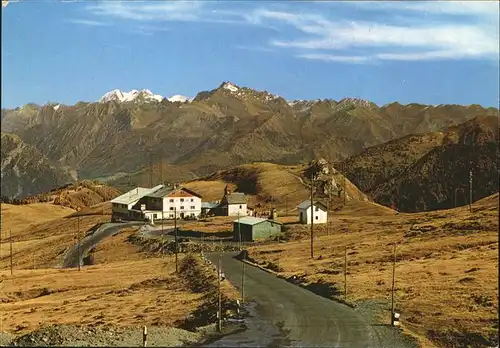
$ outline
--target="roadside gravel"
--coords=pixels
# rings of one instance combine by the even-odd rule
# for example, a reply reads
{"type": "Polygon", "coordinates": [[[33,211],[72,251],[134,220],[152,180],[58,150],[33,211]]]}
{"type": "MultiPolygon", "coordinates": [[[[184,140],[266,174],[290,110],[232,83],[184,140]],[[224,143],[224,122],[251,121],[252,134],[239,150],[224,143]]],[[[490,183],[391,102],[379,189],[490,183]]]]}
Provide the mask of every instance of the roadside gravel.
{"type": "MultiPolygon", "coordinates": [[[[100,327],[86,327],[74,325],[55,325],[53,326],[45,327],[12,340],[13,337],[7,334],[0,334],[0,339],[3,346],[49,347],[47,346],[102,347],[106,346],[119,347],[127,347],[142,346],[142,327],[122,328],[108,326],[100,327]]],[[[194,332],[174,328],[148,326],[147,343],[148,347],[154,347],[198,345],[216,334],[214,324],[200,328],[194,332]]]]}

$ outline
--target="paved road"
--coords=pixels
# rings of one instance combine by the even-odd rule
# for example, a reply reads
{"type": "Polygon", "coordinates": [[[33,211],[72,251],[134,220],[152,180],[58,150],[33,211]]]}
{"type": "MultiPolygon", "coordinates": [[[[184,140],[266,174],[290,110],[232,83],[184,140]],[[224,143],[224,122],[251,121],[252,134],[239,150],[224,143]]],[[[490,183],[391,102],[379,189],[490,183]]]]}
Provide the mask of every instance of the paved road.
{"type": "MultiPolygon", "coordinates": [[[[229,336],[221,341],[215,342],[216,346],[234,345],[255,346],[287,346],[330,347],[397,347],[401,345],[396,342],[380,342],[379,336],[373,327],[365,321],[361,315],[345,305],[324,298],[255,267],[245,265],[245,299],[254,305],[254,318],[250,320],[252,329],[238,334],[233,337],[229,336]],[[285,331],[279,329],[281,325],[285,331]]],[[[237,253],[224,253],[222,260],[222,268],[228,280],[237,288],[241,289],[242,279],[242,263],[232,257],[237,253]]],[[[218,254],[211,253],[206,256],[213,264],[217,265],[218,254]]]]}
{"type": "Polygon", "coordinates": [[[86,237],[82,239],[81,244],[80,253],[78,249],[78,245],[73,246],[69,251],[64,260],[62,268],[69,268],[78,267],[78,263],[83,264],[83,259],[93,247],[94,247],[104,239],[118,232],[122,229],[127,227],[140,226],[144,225],[144,222],[128,222],[124,223],[109,223],[105,224],[93,234],[86,237]]]}

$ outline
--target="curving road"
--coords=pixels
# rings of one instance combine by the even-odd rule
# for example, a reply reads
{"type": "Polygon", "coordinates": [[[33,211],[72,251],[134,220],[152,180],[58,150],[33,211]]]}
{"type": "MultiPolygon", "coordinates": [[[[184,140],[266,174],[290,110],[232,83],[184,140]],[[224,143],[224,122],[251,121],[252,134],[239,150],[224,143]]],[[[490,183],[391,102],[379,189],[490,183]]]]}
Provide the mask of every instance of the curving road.
{"type": "Polygon", "coordinates": [[[132,221],[134,222],[118,223],[108,223],[103,225],[95,232],[91,235],[87,236],[81,240],[80,253],[78,248],[78,244],[72,247],[67,254],[63,262],[62,268],[69,268],[78,267],[78,264],[83,265],[83,258],[87,255],[90,250],[98,244],[104,239],[118,232],[122,229],[128,227],[140,226],[144,225],[144,222],[132,221]]]}
{"type": "MultiPolygon", "coordinates": [[[[380,335],[377,328],[369,324],[359,313],[344,305],[317,295],[307,290],[279,278],[256,267],[245,265],[245,300],[256,304],[254,317],[250,319],[252,329],[217,341],[215,346],[234,346],[238,345],[251,346],[296,346],[319,347],[408,347],[407,343],[401,341],[396,330],[389,328],[390,334],[380,335]]],[[[222,268],[228,280],[241,291],[243,263],[233,258],[238,253],[224,253],[222,259],[222,268]]],[[[211,253],[206,256],[213,264],[217,265],[219,254],[211,253]]]]}
{"type": "MultiPolygon", "coordinates": [[[[245,265],[245,278],[244,282],[245,298],[250,315],[245,321],[248,330],[222,338],[207,347],[240,346],[264,346],[273,347],[292,346],[352,348],[360,347],[367,348],[373,347],[402,348],[415,346],[403,338],[394,328],[372,325],[365,320],[360,313],[342,304],[322,297],[253,266],[245,265]]],[[[110,223],[104,225],[92,235],[86,237],[82,240],[80,256],[76,245],[67,254],[62,268],[77,267],[87,253],[101,241],[127,227],[144,225],[143,221],[142,222],[110,223]]],[[[236,252],[224,252],[222,259],[222,268],[227,279],[237,288],[241,290],[243,263],[235,259],[236,252]]],[[[218,262],[219,253],[211,253],[206,256],[215,266],[218,262]]]]}

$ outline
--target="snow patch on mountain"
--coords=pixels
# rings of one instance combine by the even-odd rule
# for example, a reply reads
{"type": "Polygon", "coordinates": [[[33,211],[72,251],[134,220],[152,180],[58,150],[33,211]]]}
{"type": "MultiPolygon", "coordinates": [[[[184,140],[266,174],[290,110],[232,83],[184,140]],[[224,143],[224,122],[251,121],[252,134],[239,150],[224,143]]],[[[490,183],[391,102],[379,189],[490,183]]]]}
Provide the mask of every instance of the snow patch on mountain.
{"type": "Polygon", "coordinates": [[[180,103],[188,102],[192,101],[193,98],[191,98],[181,95],[175,95],[168,98],[166,99],[171,102],[182,102],[180,103]]]}
{"type": "Polygon", "coordinates": [[[60,108],[61,104],[56,104],[58,105],[53,106],[53,109],[56,111],[60,108]]]}
{"type": "Polygon", "coordinates": [[[237,92],[239,89],[240,88],[230,82],[225,82],[222,84],[222,88],[230,91],[231,92],[237,92]]]}
{"type": "Polygon", "coordinates": [[[148,89],[144,89],[140,91],[135,89],[128,92],[124,92],[116,89],[106,93],[100,98],[99,102],[107,102],[112,101],[127,102],[136,101],[139,97],[142,101],[151,102],[153,101],[160,102],[165,98],[163,96],[154,94],[148,89]]]}

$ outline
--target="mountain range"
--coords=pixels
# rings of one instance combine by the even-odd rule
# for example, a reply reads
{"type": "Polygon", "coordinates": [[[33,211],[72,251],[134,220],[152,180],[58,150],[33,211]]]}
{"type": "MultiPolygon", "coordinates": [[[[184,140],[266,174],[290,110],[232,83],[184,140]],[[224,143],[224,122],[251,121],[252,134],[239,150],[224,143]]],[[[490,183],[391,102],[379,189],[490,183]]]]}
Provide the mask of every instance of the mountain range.
{"type": "Polygon", "coordinates": [[[226,81],[213,90],[200,92],[193,98],[179,97],[163,98],[147,90],[126,92],[112,91],[96,102],[79,102],[74,105],[49,104],[42,106],[30,104],[14,109],[2,109],[2,131],[16,134],[25,143],[40,151],[49,161],[76,179],[120,180],[143,178],[149,167],[164,168],[161,172],[162,181],[182,181],[208,175],[216,171],[251,162],[271,162],[281,164],[305,163],[318,158],[325,158],[328,162],[347,161],[347,177],[364,192],[387,204],[388,188],[377,182],[381,180],[381,168],[389,173],[382,178],[392,177],[391,185],[404,185],[404,181],[394,179],[403,171],[408,171],[429,152],[448,144],[460,146],[460,141],[453,142],[440,133],[453,126],[476,119],[481,123],[493,116],[491,123],[497,124],[499,109],[478,106],[402,104],[396,102],[381,106],[371,102],[353,98],[300,101],[288,101],[278,95],[241,86],[226,81]],[[392,153],[393,165],[383,166],[373,153],[392,153]],[[399,159],[396,151],[408,154],[399,159]],[[366,158],[366,167],[362,167],[362,158],[366,158]]]}

